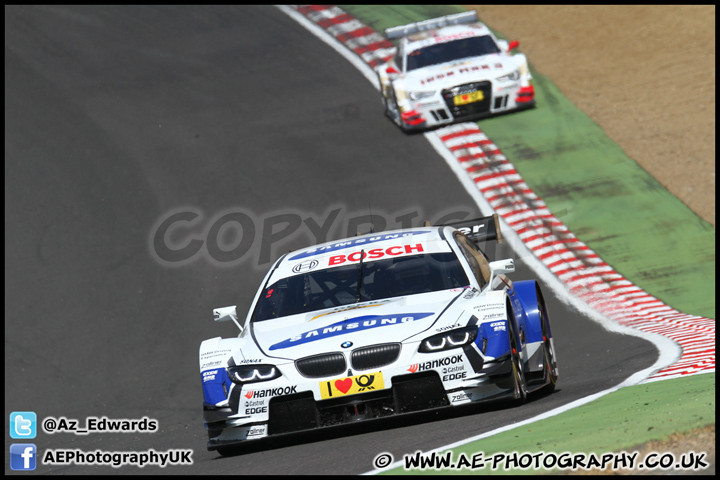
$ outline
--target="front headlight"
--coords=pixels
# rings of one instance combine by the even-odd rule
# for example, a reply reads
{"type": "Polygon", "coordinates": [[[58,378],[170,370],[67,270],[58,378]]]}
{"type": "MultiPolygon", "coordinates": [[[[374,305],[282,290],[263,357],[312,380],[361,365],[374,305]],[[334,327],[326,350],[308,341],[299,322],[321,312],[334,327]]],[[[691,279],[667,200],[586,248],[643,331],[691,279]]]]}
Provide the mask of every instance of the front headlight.
{"type": "Polygon", "coordinates": [[[241,366],[228,367],[227,370],[229,378],[235,383],[239,384],[259,382],[272,380],[281,376],[279,369],[273,365],[243,365],[241,366]]]}
{"type": "Polygon", "coordinates": [[[496,80],[500,82],[515,81],[519,79],[520,78],[520,74],[519,70],[517,70],[509,74],[499,77],[496,80]]]}
{"type": "Polygon", "coordinates": [[[474,342],[477,336],[478,330],[478,326],[470,326],[434,335],[423,340],[418,350],[421,353],[432,353],[447,350],[464,346],[474,342]]]}
{"type": "Polygon", "coordinates": [[[409,92],[408,95],[411,100],[416,101],[433,96],[435,93],[435,91],[415,91],[413,92],[409,92]]]}

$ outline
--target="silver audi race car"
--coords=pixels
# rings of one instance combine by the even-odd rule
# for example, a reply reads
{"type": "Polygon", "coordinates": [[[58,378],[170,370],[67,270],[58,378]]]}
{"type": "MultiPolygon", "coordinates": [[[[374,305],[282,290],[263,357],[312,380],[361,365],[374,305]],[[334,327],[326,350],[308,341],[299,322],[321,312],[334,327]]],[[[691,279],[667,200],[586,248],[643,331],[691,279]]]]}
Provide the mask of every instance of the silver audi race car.
{"type": "Polygon", "coordinates": [[[266,437],[485,401],[509,400],[518,404],[534,391],[552,392],[559,376],[548,313],[539,284],[535,280],[513,281],[506,276],[515,270],[512,258],[491,262],[477,243],[502,239],[496,215],[449,226],[431,226],[362,235],[286,253],[270,268],[243,319],[235,306],[215,309],[215,321],[234,321],[241,333],[235,338],[214,338],[203,341],[198,351],[205,427],[209,437],[207,448],[225,454],[233,452],[238,444],[266,437]]]}
{"type": "Polygon", "coordinates": [[[386,115],[405,132],[424,130],[443,125],[531,107],[535,105],[534,90],[525,54],[511,53],[520,43],[516,41],[508,42],[499,39],[483,24],[478,22],[475,10],[462,13],[391,28],[385,31],[387,39],[400,41],[395,55],[389,62],[376,68],[386,115]]]}

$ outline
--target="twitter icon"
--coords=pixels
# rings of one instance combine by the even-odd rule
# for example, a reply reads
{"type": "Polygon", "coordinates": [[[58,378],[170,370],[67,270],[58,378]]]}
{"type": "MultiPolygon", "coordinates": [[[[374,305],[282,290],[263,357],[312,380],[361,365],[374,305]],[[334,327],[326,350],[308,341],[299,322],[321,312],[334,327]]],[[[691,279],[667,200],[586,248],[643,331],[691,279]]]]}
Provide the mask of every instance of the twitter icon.
{"type": "Polygon", "coordinates": [[[37,417],[35,412],[12,412],[10,415],[10,426],[9,424],[11,438],[18,439],[32,439],[36,437],[37,431],[37,417]]]}

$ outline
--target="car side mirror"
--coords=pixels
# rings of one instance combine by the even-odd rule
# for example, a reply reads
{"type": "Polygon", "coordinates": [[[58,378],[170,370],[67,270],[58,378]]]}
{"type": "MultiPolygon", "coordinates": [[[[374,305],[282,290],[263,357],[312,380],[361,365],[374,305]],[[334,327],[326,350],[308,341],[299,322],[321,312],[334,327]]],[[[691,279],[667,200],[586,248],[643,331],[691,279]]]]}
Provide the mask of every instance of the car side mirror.
{"type": "Polygon", "coordinates": [[[514,288],[513,287],[513,282],[504,274],[500,274],[492,278],[491,285],[491,290],[500,290],[506,286],[510,289],[514,288]]]}
{"type": "Polygon", "coordinates": [[[394,67],[390,66],[389,65],[386,69],[386,73],[390,75],[399,75],[399,72],[394,67]]]}
{"type": "Polygon", "coordinates": [[[213,309],[214,320],[217,322],[233,321],[242,333],[243,327],[240,323],[238,319],[237,311],[237,307],[233,305],[234,306],[222,307],[213,309]]]}
{"type": "Polygon", "coordinates": [[[508,52],[511,51],[519,46],[519,41],[515,40],[514,40],[510,42],[508,48],[508,52]]]}
{"type": "Polygon", "coordinates": [[[505,260],[500,260],[489,263],[490,268],[495,275],[512,273],[515,271],[514,259],[503,259],[505,260]]]}
{"type": "Polygon", "coordinates": [[[491,287],[492,290],[498,290],[506,286],[511,289],[513,288],[512,281],[508,278],[506,274],[515,272],[514,259],[505,259],[491,262],[489,264],[492,274],[491,287]]]}

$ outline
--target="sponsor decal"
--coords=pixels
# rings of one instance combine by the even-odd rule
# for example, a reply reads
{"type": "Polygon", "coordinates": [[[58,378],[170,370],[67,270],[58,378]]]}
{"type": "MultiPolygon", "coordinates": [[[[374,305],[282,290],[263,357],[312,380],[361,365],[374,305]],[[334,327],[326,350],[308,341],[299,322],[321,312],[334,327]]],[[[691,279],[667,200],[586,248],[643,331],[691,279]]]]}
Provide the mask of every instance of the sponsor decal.
{"type": "Polygon", "coordinates": [[[447,326],[436,328],[435,327],[435,331],[440,332],[441,332],[458,328],[462,325],[459,324],[455,324],[447,326]]]}
{"type": "Polygon", "coordinates": [[[461,365],[456,365],[442,368],[442,381],[445,382],[449,381],[463,379],[467,377],[467,373],[463,364],[459,364],[461,365]]]}
{"type": "Polygon", "coordinates": [[[451,366],[449,367],[445,367],[441,369],[442,374],[446,374],[458,372],[466,370],[464,364],[460,364],[458,365],[451,366]]]}
{"type": "MultiPolygon", "coordinates": [[[[456,75],[481,71],[485,71],[489,72],[491,69],[490,65],[485,64],[483,65],[477,65],[459,68],[459,69],[449,71],[449,72],[442,73],[429,77],[424,80],[421,79],[420,82],[422,85],[433,82],[436,80],[441,80],[447,77],[452,77],[456,75]]],[[[497,63],[493,64],[493,69],[503,69],[502,63],[497,63]]]]}
{"type": "Polygon", "coordinates": [[[291,261],[309,257],[329,252],[350,248],[358,245],[362,245],[400,238],[422,235],[429,233],[431,231],[418,231],[410,233],[403,233],[379,235],[371,237],[363,238],[335,243],[297,254],[289,259],[291,261]]]}
{"type": "Polygon", "coordinates": [[[336,313],[343,312],[351,310],[371,307],[378,306],[391,301],[392,300],[385,300],[363,305],[355,305],[344,307],[338,307],[329,312],[315,316],[309,320],[312,321],[318,318],[336,313]]]}
{"type": "Polygon", "coordinates": [[[483,310],[500,309],[504,308],[504,303],[494,303],[490,304],[485,304],[472,307],[476,310],[483,310]]]}
{"type": "Polygon", "coordinates": [[[467,377],[467,372],[463,371],[463,372],[454,373],[446,375],[443,375],[442,380],[444,382],[455,380],[463,379],[467,377]]]}
{"type": "Polygon", "coordinates": [[[490,327],[493,328],[493,331],[506,331],[506,323],[507,322],[504,321],[500,322],[494,322],[490,324],[490,327]]]}
{"type": "Polygon", "coordinates": [[[438,43],[446,42],[452,40],[463,38],[472,37],[476,36],[476,33],[468,31],[469,32],[462,32],[453,34],[445,35],[434,37],[435,42],[438,43]]]}
{"type": "Polygon", "coordinates": [[[421,364],[412,364],[408,370],[412,373],[415,373],[419,371],[423,371],[427,370],[455,364],[459,362],[462,362],[463,358],[462,354],[458,354],[453,356],[426,362],[421,364]]]}
{"type": "Polygon", "coordinates": [[[217,372],[218,374],[218,370],[211,370],[209,371],[204,371],[202,375],[203,379],[203,383],[209,381],[214,380],[216,377],[217,372]]]}
{"type": "Polygon", "coordinates": [[[258,426],[254,426],[250,428],[247,435],[248,437],[253,436],[266,435],[267,427],[266,425],[260,425],[258,426]]]}
{"type": "Polygon", "coordinates": [[[317,267],[319,263],[317,260],[312,260],[303,262],[293,267],[292,270],[295,273],[302,273],[310,271],[317,267]]]}
{"type": "Polygon", "coordinates": [[[476,234],[482,229],[486,227],[484,223],[482,224],[474,225],[471,227],[461,227],[457,229],[461,231],[461,232],[467,235],[476,234]]]}
{"type": "Polygon", "coordinates": [[[452,395],[450,399],[451,403],[459,402],[460,401],[471,400],[472,396],[472,393],[461,393],[452,395]]]}
{"type": "Polygon", "coordinates": [[[211,358],[217,356],[224,356],[230,353],[232,351],[229,349],[225,349],[223,350],[215,350],[201,353],[200,358],[201,360],[211,358]]]}
{"type": "Polygon", "coordinates": [[[265,399],[261,399],[263,400],[245,401],[245,406],[246,408],[264,406],[265,404],[265,399]]]}
{"type": "Polygon", "coordinates": [[[244,395],[247,399],[255,398],[257,399],[259,398],[272,397],[297,393],[297,384],[292,386],[282,387],[251,391],[246,392],[244,395]]]}
{"type": "Polygon", "coordinates": [[[466,299],[470,299],[478,295],[480,292],[474,288],[470,288],[472,289],[468,289],[463,295],[462,298],[466,299]]]}
{"type": "Polygon", "coordinates": [[[341,265],[347,262],[360,262],[361,258],[372,260],[381,258],[387,256],[395,256],[413,253],[420,253],[424,252],[423,245],[418,243],[413,246],[411,245],[397,245],[389,247],[385,249],[379,248],[375,249],[356,251],[347,255],[341,254],[330,257],[329,262],[329,266],[341,265]]]}
{"type": "Polygon", "coordinates": [[[381,372],[365,374],[356,376],[348,377],[330,381],[321,382],[319,385],[322,399],[326,399],[355,394],[384,388],[384,384],[383,377],[381,372]]]}
{"type": "Polygon", "coordinates": [[[268,412],[268,408],[267,406],[263,406],[261,407],[256,407],[246,408],[244,412],[246,416],[247,415],[257,414],[266,413],[268,412]]]}
{"type": "Polygon", "coordinates": [[[391,325],[397,325],[414,322],[428,317],[435,314],[432,312],[423,312],[421,313],[410,313],[389,317],[374,315],[361,316],[338,322],[322,328],[314,329],[270,346],[269,350],[274,350],[287,348],[319,340],[336,336],[343,335],[349,332],[360,331],[391,325]]]}
{"type": "Polygon", "coordinates": [[[212,362],[206,363],[201,365],[200,369],[202,370],[213,367],[218,366],[223,362],[219,361],[214,361],[212,362]]]}
{"type": "Polygon", "coordinates": [[[263,360],[260,359],[244,359],[240,360],[234,360],[236,366],[237,365],[248,364],[259,363],[263,360]]]}
{"type": "MultiPolygon", "coordinates": [[[[499,317],[501,317],[505,314],[502,312],[497,312],[495,313],[487,313],[483,314],[483,320],[486,320],[499,317]]],[[[494,326],[494,323],[493,325],[490,326],[494,326]]]]}

